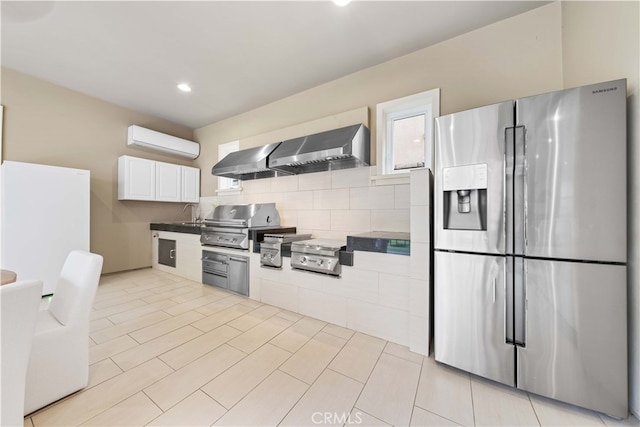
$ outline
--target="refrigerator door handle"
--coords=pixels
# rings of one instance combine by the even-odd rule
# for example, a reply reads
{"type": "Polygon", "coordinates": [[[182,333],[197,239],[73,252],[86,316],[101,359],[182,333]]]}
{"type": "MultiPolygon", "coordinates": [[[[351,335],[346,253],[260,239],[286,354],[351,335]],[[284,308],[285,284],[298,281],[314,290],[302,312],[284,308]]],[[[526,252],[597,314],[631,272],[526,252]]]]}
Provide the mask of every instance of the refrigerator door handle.
{"type": "Polygon", "coordinates": [[[517,126],[515,129],[513,145],[514,149],[513,189],[513,211],[512,234],[514,254],[519,255],[525,255],[526,241],[526,214],[527,192],[526,181],[525,177],[526,171],[526,157],[525,126],[517,126]]]}
{"type": "Polygon", "coordinates": [[[514,150],[514,127],[509,127],[505,129],[504,148],[504,186],[503,190],[504,198],[503,202],[504,220],[505,234],[506,240],[505,244],[506,254],[514,254],[513,242],[514,208],[514,150]]]}

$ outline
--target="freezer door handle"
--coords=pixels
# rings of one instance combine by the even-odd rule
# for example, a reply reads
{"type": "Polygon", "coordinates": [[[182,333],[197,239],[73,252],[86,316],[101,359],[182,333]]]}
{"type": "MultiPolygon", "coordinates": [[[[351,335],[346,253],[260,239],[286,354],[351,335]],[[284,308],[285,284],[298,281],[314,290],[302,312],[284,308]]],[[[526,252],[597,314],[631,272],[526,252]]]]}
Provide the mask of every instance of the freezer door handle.
{"type": "Polygon", "coordinates": [[[512,226],[513,234],[514,254],[519,255],[525,255],[526,241],[526,215],[527,189],[525,176],[526,172],[526,151],[525,130],[525,126],[516,126],[514,136],[514,158],[513,181],[513,219],[512,226]]]}
{"type": "Polygon", "coordinates": [[[514,273],[514,257],[506,257],[505,292],[505,342],[508,344],[515,344],[514,329],[514,303],[513,297],[514,293],[513,291],[514,283],[513,285],[514,273]]]}
{"type": "Polygon", "coordinates": [[[514,304],[515,312],[514,321],[515,345],[525,347],[526,345],[526,277],[527,277],[525,260],[522,258],[515,258],[514,273],[514,304]]]}
{"type": "Polygon", "coordinates": [[[497,279],[495,276],[493,279],[493,302],[495,305],[496,299],[496,292],[497,290],[496,285],[497,279]]]}

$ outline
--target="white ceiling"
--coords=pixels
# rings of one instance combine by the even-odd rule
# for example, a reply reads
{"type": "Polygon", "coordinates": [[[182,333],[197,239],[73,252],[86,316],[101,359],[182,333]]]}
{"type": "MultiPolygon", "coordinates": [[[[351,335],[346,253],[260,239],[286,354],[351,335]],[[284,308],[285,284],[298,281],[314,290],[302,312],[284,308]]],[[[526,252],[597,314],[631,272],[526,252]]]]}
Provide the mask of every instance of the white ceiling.
{"type": "Polygon", "coordinates": [[[2,65],[128,108],[196,128],[233,116],[338,78],[545,4],[539,1],[355,1],[342,9],[329,1],[135,1],[8,2],[1,1],[1,57],[2,65]],[[179,92],[175,86],[181,82],[187,82],[194,88],[191,93],[179,92]]]}

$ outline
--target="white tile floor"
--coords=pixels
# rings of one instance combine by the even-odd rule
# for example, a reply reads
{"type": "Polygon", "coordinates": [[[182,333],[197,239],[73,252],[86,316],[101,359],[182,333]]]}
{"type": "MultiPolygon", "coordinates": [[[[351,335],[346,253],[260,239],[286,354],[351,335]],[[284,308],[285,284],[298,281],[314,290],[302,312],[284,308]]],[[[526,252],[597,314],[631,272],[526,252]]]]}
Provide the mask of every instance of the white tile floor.
{"type": "Polygon", "coordinates": [[[360,425],[365,426],[440,426],[457,425],[474,426],[522,425],[533,426],[640,425],[634,417],[619,422],[600,414],[531,395],[438,364],[399,345],[277,308],[151,269],[145,269],[102,277],[91,318],[90,383],[87,388],[25,418],[25,426],[74,425],[111,426],[206,426],[213,425],[268,426],[360,425]]]}

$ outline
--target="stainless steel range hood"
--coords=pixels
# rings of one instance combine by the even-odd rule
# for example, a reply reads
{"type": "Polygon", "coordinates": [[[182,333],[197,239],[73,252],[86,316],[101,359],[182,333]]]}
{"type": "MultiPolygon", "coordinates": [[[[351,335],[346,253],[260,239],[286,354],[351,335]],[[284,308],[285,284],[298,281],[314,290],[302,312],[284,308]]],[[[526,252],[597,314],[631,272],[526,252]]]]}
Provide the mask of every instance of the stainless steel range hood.
{"type": "Polygon", "coordinates": [[[368,166],[370,157],[370,144],[369,129],[359,124],[324,132],[282,142],[268,157],[268,167],[285,173],[298,174],[350,168],[368,166]]]}
{"type": "Polygon", "coordinates": [[[242,180],[248,180],[295,174],[299,174],[360,167],[369,165],[370,151],[370,142],[369,129],[361,124],[336,129],[281,142],[231,153],[217,163],[212,170],[213,175],[242,180]]]}
{"type": "Polygon", "coordinates": [[[268,156],[277,148],[280,143],[278,142],[262,146],[243,150],[231,153],[218,162],[212,169],[212,174],[218,176],[235,179],[247,180],[273,177],[276,176],[289,175],[289,172],[283,172],[268,168],[268,156]]]}

